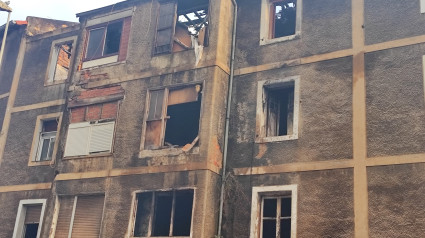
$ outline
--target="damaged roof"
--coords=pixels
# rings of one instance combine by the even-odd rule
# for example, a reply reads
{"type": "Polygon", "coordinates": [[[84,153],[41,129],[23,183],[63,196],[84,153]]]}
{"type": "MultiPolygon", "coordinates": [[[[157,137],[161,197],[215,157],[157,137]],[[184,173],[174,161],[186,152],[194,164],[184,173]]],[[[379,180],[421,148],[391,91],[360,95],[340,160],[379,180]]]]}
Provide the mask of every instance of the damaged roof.
{"type": "Polygon", "coordinates": [[[109,12],[131,6],[134,4],[132,3],[143,1],[141,0],[125,0],[127,1],[118,2],[114,4],[92,10],[87,11],[75,14],[77,18],[84,17],[86,17],[90,15],[93,15],[99,13],[105,12],[109,12]]]}

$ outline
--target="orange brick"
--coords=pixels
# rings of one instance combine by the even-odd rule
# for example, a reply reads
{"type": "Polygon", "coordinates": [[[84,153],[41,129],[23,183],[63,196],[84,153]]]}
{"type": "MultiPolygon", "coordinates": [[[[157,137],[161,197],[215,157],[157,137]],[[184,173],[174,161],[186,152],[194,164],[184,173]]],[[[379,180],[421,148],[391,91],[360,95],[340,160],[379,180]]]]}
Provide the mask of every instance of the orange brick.
{"type": "Polygon", "coordinates": [[[107,103],[103,104],[102,113],[101,119],[112,118],[116,118],[118,106],[118,103],[116,102],[110,102],[112,103],[107,103]]]}
{"type": "Polygon", "coordinates": [[[77,107],[79,108],[75,108],[71,109],[71,123],[75,123],[82,122],[85,120],[85,113],[86,107],[77,107]]]}
{"type": "Polygon", "coordinates": [[[101,110],[102,106],[101,104],[95,104],[97,105],[92,105],[88,106],[87,114],[86,117],[86,121],[91,121],[100,119],[101,110]]]}

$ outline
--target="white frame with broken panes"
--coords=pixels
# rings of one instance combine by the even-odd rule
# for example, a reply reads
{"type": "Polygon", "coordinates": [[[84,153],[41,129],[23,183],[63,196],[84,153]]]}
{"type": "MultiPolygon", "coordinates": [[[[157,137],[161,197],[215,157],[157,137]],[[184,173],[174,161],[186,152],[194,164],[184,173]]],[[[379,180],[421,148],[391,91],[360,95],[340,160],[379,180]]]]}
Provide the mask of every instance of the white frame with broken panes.
{"type": "Polygon", "coordinates": [[[54,136],[55,138],[59,138],[60,133],[60,129],[62,121],[62,117],[63,113],[52,113],[50,114],[46,114],[37,116],[35,130],[34,128],[33,138],[28,164],[30,166],[34,166],[54,164],[56,159],[56,154],[58,149],[59,143],[56,141],[53,148],[51,160],[40,161],[39,158],[38,152],[40,148],[41,144],[41,135],[43,128],[43,121],[55,120],[58,122],[57,129],[54,136]]]}
{"type": "MultiPolygon", "coordinates": [[[[190,236],[177,236],[180,238],[193,238],[193,227],[195,207],[196,203],[196,199],[197,189],[194,187],[180,187],[182,188],[151,190],[139,190],[132,192],[132,199],[128,229],[126,238],[146,238],[144,237],[138,237],[134,236],[134,234],[138,204],[137,194],[152,192],[153,194],[152,205],[150,211],[149,218],[148,237],[157,237],[151,235],[152,231],[152,222],[154,215],[155,200],[154,200],[156,192],[173,192],[173,199],[172,212],[174,212],[175,192],[186,190],[193,190],[193,197],[192,208],[191,219],[190,236]]],[[[170,220],[170,234],[172,229],[173,220],[170,220]]],[[[176,236],[167,236],[167,238],[172,238],[176,236]]],[[[173,219],[173,214],[171,218],[173,219]]]]}
{"type": "Polygon", "coordinates": [[[74,59],[75,52],[76,46],[77,36],[71,36],[73,37],[69,37],[56,40],[53,41],[51,47],[48,66],[47,69],[44,85],[46,86],[63,83],[68,79],[73,65],[72,63],[74,59]],[[59,80],[55,80],[55,76],[58,58],[60,51],[60,46],[68,43],[72,43],[72,48],[69,67],[68,73],[66,79],[59,80]]]}
{"type": "Polygon", "coordinates": [[[296,8],[297,6],[296,13],[295,33],[296,34],[277,38],[271,38],[271,6],[278,0],[261,0],[261,9],[260,32],[260,40],[259,44],[264,45],[291,40],[299,38],[301,34],[302,11],[302,6],[303,0],[297,0],[296,8]]]}
{"type": "Polygon", "coordinates": [[[41,233],[44,217],[44,215],[46,204],[47,199],[30,199],[26,200],[20,200],[16,219],[12,238],[22,238],[24,234],[23,235],[24,230],[26,213],[27,206],[36,205],[40,205],[42,206],[38,228],[37,234],[37,238],[39,238],[41,233]]]}
{"type": "Polygon", "coordinates": [[[84,58],[82,61],[82,69],[90,68],[107,64],[118,63],[119,57],[119,52],[117,55],[107,56],[90,60],[85,59],[88,43],[89,31],[95,29],[96,25],[101,25],[106,24],[110,22],[123,20],[123,24],[125,18],[133,16],[133,12],[135,11],[136,7],[124,9],[113,13],[107,13],[93,18],[88,20],[85,26],[87,28],[92,28],[87,30],[86,31],[86,35],[87,39],[85,43],[84,58]]]}
{"type": "MultiPolygon", "coordinates": [[[[251,217],[250,234],[250,238],[261,238],[262,236],[263,206],[263,202],[265,198],[274,198],[291,197],[291,238],[296,238],[297,230],[297,187],[296,183],[291,185],[265,186],[257,186],[252,188],[252,198],[251,217]]],[[[276,233],[279,233],[278,227],[276,227],[276,233]]],[[[276,213],[279,214],[279,212],[276,213]]]]}
{"type": "MultiPolygon", "coordinates": [[[[162,148],[164,143],[165,134],[166,128],[166,119],[167,109],[166,105],[168,104],[168,95],[169,91],[181,88],[192,87],[199,85],[201,86],[202,101],[200,107],[199,123],[198,132],[198,139],[196,143],[200,143],[199,133],[201,129],[202,123],[201,119],[203,110],[203,106],[205,86],[205,81],[195,81],[189,83],[177,84],[168,86],[154,87],[147,90],[146,100],[145,105],[145,110],[142,128],[142,132],[140,150],[139,157],[143,158],[146,157],[156,156],[177,155],[183,153],[182,149],[180,147],[174,148],[162,148]],[[156,149],[145,149],[146,130],[147,126],[151,96],[151,91],[157,91],[159,90],[164,90],[164,94],[161,123],[160,148],[156,149]]],[[[199,146],[194,146],[190,153],[199,153],[199,146]]]]}
{"type": "Polygon", "coordinates": [[[256,131],[256,143],[261,143],[281,141],[298,139],[298,133],[300,102],[300,76],[293,76],[285,78],[274,80],[263,80],[258,82],[257,87],[257,95],[256,124],[257,122],[256,131]],[[284,87],[293,83],[294,89],[294,102],[293,107],[292,130],[292,134],[280,136],[267,136],[267,106],[268,108],[267,99],[267,89],[279,88],[284,87]]]}

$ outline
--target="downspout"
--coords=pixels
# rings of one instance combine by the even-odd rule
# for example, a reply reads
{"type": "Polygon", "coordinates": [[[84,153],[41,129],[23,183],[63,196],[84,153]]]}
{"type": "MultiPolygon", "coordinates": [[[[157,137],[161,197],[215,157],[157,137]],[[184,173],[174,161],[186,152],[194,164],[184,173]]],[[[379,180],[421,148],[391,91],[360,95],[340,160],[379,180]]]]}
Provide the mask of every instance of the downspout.
{"type": "Polygon", "coordinates": [[[219,217],[217,236],[217,238],[222,238],[222,226],[223,214],[224,198],[226,178],[226,170],[228,146],[229,131],[230,115],[232,99],[232,93],[234,74],[234,64],[236,44],[236,34],[237,20],[238,6],[235,0],[231,0],[234,7],[233,23],[232,38],[231,52],[230,65],[230,76],[228,86],[227,103],[225,124],[224,143],[223,159],[222,168],[221,189],[220,194],[219,217]]]}
{"type": "Polygon", "coordinates": [[[0,68],[1,70],[2,61],[5,45],[7,35],[8,31],[9,23],[10,21],[11,11],[9,11],[8,14],[7,22],[6,25],[3,38],[2,41],[0,52],[0,68]]]}

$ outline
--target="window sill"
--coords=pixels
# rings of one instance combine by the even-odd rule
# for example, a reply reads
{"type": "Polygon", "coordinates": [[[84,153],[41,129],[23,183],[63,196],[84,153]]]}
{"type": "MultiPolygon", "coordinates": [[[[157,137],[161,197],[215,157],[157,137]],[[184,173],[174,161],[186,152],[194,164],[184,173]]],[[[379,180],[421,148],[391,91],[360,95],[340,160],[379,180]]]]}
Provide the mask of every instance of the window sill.
{"type": "Polygon", "coordinates": [[[265,37],[261,39],[260,40],[260,45],[267,45],[282,42],[289,41],[293,40],[300,39],[300,32],[297,32],[293,35],[282,37],[270,39],[268,39],[265,37]]]}
{"type": "Polygon", "coordinates": [[[103,153],[99,153],[86,155],[76,156],[71,156],[63,157],[63,160],[67,160],[82,159],[89,159],[96,158],[111,157],[112,155],[112,153],[110,152],[105,152],[103,153]]]}
{"type": "Polygon", "coordinates": [[[84,61],[82,65],[82,69],[93,68],[97,66],[110,65],[118,62],[118,55],[114,55],[112,56],[106,57],[94,59],[95,60],[84,61]]]}
{"type": "Polygon", "coordinates": [[[269,137],[265,137],[257,138],[255,141],[255,143],[265,143],[276,142],[285,141],[294,140],[298,139],[298,135],[296,134],[292,134],[294,135],[279,136],[269,137]]]}
{"type": "Polygon", "coordinates": [[[64,84],[66,81],[66,79],[62,80],[59,80],[51,82],[45,82],[44,86],[46,87],[60,84],[64,84]]]}
{"type": "Polygon", "coordinates": [[[48,161],[30,161],[28,164],[28,166],[32,167],[35,166],[47,166],[55,163],[53,162],[55,161],[50,160],[48,161]]]}
{"type": "Polygon", "coordinates": [[[199,154],[199,147],[193,147],[190,151],[186,152],[183,151],[181,146],[178,148],[169,148],[153,150],[143,150],[139,152],[139,158],[144,158],[162,156],[175,156],[183,154],[199,154]]]}

